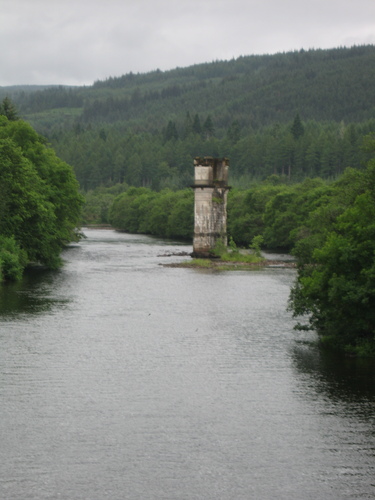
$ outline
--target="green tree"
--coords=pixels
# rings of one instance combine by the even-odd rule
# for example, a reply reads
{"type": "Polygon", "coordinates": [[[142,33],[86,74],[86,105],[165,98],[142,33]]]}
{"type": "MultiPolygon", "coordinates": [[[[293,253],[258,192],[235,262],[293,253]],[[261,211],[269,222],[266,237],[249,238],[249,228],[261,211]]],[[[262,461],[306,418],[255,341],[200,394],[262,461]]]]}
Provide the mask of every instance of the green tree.
{"type": "Polygon", "coordinates": [[[294,119],[293,123],[291,127],[291,132],[295,140],[297,140],[304,135],[304,127],[300,118],[299,114],[297,113],[294,119]]]}
{"type": "Polygon", "coordinates": [[[202,130],[205,140],[210,138],[214,135],[215,131],[214,125],[212,119],[210,115],[208,115],[203,125],[202,130]]]}
{"type": "Polygon", "coordinates": [[[375,161],[371,161],[364,176],[366,188],[362,193],[362,186],[357,193],[354,203],[337,216],[318,241],[319,245],[300,259],[297,281],[291,292],[290,306],[295,316],[308,315],[309,319],[308,327],[316,330],[323,340],[336,348],[362,355],[375,355],[375,180],[375,161]]]}
{"type": "Polygon", "coordinates": [[[227,137],[229,140],[231,144],[235,144],[239,141],[241,134],[241,130],[240,125],[238,120],[234,120],[231,124],[227,131],[227,137]]]}
{"type": "Polygon", "coordinates": [[[170,120],[171,121],[169,121],[164,133],[164,140],[166,141],[177,140],[179,136],[178,135],[177,127],[176,126],[175,122],[174,122],[170,120]]]}
{"type": "Polygon", "coordinates": [[[202,133],[202,128],[200,118],[198,114],[195,114],[193,121],[192,128],[194,133],[198,135],[201,135],[202,133]]]}
{"type": "Polygon", "coordinates": [[[11,100],[7,97],[5,97],[0,105],[0,115],[6,116],[9,120],[13,121],[18,120],[18,113],[15,106],[11,100]]]}
{"type": "Polygon", "coordinates": [[[184,139],[188,137],[193,131],[193,122],[191,118],[191,116],[189,112],[187,112],[186,115],[183,128],[183,137],[184,139]]]}
{"type": "Polygon", "coordinates": [[[21,279],[23,274],[24,269],[27,263],[27,255],[25,251],[20,248],[19,244],[15,241],[14,237],[6,237],[0,235],[0,281],[5,280],[11,280],[16,281],[21,279]]]}
{"type": "Polygon", "coordinates": [[[186,189],[175,193],[175,201],[168,219],[167,233],[168,237],[188,240],[192,240],[194,229],[194,194],[192,190],[186,189]]]}
{"type": "Polygon", "coordinates": [[[126,179],[127,183],[130,185],[139,187],[141,185],[142,177],[142,161],[140,155],[136,152],[129,160],[127,168],[126,179]]]}
{"type": "Polygon", "coordinates": [[[138,187],[131,187],[116,197],[109,211],[109,221],[115,228],[132,233],[142,232],[146,233],[150,232],[149,227],[148,218],[151,217],[151,208],[152,200],[157,195],[148,188],[138,187]]]}
{"type": "Polygon", "coordinates": [[[27,254],[28,261],[40,262],[50,267],[57,267],[60,263],[59,255],[64,245],[78,237],[75,231],[80,215],[82,199],[78,192],[78,184],[70,167],[56,157],[55,153],[44,144],[44,140],[27,124],[21,120],[9,121],[5,116],[0,121],[0,235],[9,238],[13,238],[20,249],[27,254]]]}

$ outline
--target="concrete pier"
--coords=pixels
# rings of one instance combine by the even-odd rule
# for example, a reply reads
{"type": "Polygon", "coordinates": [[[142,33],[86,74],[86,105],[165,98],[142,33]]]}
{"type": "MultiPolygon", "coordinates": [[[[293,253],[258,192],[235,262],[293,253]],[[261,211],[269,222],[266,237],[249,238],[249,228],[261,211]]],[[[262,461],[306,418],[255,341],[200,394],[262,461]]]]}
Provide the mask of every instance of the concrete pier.
{"type": "Polygon", "coordinates": [[[193,187],[195,192],[194,217],[194,228],[193,257],[208,258],[214,256],[213,251],[218,241],[227,246],[227,196],[229,188],[228,183],[228,176],[229,162],[227,158],[197,157],[194,161],[195,174],[193,187]]]}

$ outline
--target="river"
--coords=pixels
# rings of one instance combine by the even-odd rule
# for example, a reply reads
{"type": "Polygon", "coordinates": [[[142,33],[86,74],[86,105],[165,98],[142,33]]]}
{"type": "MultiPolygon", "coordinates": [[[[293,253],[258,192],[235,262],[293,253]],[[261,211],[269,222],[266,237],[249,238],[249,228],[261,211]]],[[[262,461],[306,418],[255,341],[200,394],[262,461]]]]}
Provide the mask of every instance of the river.
{"type": "Polygon", "coordinates": [[[375,495],[375,374],[373,361],[337,358],[320,352],[309,341],[314,336],[293,331],[294,320],[286,309],[290,288],[295,278],[295,270],[271,268],[256,270],[216,271],[165,267],[161,264],[187,259],[169,254],[191,250],[190,246],[141,235],[130,235],[109,230],[87,229],[87,238],[64,251],[65,266],[57,272],[33,271],[19,284],[0,286],[0,400],[1,404],[0,497],[5,500],[126,500],[250,500],[313,500],[372,499],[375,495]]]}

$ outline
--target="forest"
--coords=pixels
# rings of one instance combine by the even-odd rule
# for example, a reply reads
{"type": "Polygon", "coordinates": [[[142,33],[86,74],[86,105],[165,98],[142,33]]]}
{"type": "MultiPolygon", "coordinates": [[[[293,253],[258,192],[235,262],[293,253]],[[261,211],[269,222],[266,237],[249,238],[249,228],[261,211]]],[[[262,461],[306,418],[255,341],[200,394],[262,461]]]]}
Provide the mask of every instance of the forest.
{"type": "Polygon", "coordinates": [[[82,190],[87,191],[100,186],[108,187],[124,182],[135,187],[149,187],[154,190],[186,188],[192,182],[192,159],[196,156],[230,157],[232,185],[244,186],[272,175],[287,175],[293,182],[308,177],[337,178],[347,166],[361,168],[369,158],[361,149],[362,138],[375,130],[375,47],[370,45],[325,50],[298,51],[269,55],[240,57],[229,61],[218,61],[163,72],[158,70],[144,74],[128,74],[99,81],[88,87],[19,87],[0,88],[0,97],[10,97],[17,107],[20,115],[50,142],[60,158],[72,165],[82,190]],[[291,128],[297,118],[303,123],[303,128],[291,128]]]}
{"type": "MultiPolygon", "coordinates": [[[[228,202],[228,235],[235,245],[249,247],[256,237],[265,248],[290,252],[296,257],[298,269],[296,283],[291,292],[290,307],[294,315],[304,319],[298,327],[317,331],[322,342],[353,355],[375,355],[375,228],[374,224],[375,46],[370,45],[326,50],[299,51],[259,56],[245,56],[228,61],[219,61],[163,72],[158,70],[145,74],[128,74],[96,82],[86,87],[0,87],[0,98],[9,98],[16,105],[19,116],[33,127],[20,120],[11,120],[9,101],[4,100],[1,114],[8,118],[4,126],[14,149],[15,134],[11,127],[29,127],[24,136],[35,134],[33,143],[51,159],[63,169],[71,164],[85,200],[81,222],[85,224],[111,224],[117,229],[191,241],[193,228],[193,158],[199,155],[230,158],[230,190],[228,202]]],[[[38,249],[28,255],[28,260],[36,259],[54,265],[62,241],[69,241],[81,205],[76,186],[71,192],[73,204],[52,201],[50,188],[43,194],[44,185],[52,179],[55,166],[45,171],[21,140],[16,153],[35,163],[36,175],[48,175],[39,187],[37,177],[32,183],[41,199],[43,209],[31,212],[36,219],[53,210],[54,203],[63,207],[54,214],[54,222],[63,220],[66,227],[54,228],[53,257],[38,249]]],[[[26,226],[3,226],[0,231],[20,257],[25,246],[20,239],[26,226]]],[[[70,189],[76,182],[69,176],[70,189]]],[[[44,220],[37,224],[43,230],[44,220]]]]}

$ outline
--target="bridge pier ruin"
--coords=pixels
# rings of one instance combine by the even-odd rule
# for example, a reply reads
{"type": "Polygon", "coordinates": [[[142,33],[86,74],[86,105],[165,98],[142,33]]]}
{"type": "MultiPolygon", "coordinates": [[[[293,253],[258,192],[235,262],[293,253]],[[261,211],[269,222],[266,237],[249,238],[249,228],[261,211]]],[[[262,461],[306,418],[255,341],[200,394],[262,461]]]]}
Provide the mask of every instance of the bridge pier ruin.
{"type": "Polygon", "coordinates": [[[195,172],[193,189],[195,193],[194,212],[194,230],[193,251],[192,256],[198,258],[207,258],[214,257],[214,249],[218,242],[227,247],[227,196],[229,188],[228,183],[228,174],[229,162],[227,158],[199,157],[194,158],[194,168],[195,172]]]}

